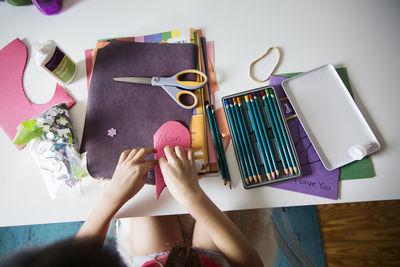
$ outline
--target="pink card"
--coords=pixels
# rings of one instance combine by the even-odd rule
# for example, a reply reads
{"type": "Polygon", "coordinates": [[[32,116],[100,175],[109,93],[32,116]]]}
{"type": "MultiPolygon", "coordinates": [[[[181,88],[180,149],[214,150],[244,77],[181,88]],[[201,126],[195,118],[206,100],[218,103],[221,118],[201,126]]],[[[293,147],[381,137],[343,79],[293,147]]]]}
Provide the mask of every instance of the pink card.
{"type": "MultiPolygon", "coordinates": [[[[190,148],[190,133],[188,129],[180,123],[175,121],[168,121],[161,126],[156,132],[153,136],[154,144],[154,148],[158,151],[155,155],[155,159],[157,160],[161,157],[165,157],[164,150],[164,146],[170,145],[171,147],[180,146],[184,148],[190,148]]],[[[159,165],[156,165],[155,170],[157,199],[166,185],[162,174],[159,165]]]]}
{"type": "MultiPolygon", "coordinates": [[[[75,104],[75,102],[68,94],[61,85],[57,84],[54,96],[48,103],[42,104],[34,104],[29,101],[25,95],[22,80],[23,75],[28,55],[25,44],[21,40],[17,38],[0,50],[0,125],[12,141],[17,133],[17,128],[20,123],[24,121],[32,118],[46,110],[52,106],[62,103],[66,103],[69,108],[75,104]]],[[[18,149],[22,149],[24,146],[17,146],[18,149]]]]}

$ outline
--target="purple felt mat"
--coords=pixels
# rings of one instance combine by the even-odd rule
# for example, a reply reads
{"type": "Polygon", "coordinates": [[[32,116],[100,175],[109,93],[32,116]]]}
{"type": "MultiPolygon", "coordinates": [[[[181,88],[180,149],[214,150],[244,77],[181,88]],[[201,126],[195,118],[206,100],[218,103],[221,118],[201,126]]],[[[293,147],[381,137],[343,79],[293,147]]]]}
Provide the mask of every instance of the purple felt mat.
{"type": "MultiPolygon", "coordinates": [[[[97,54],[89,91],[86,116],[81,148],[81,152],[87,152],[87,158],[88,170],[93,177],[104,178],[111,178],[122,151],[136,147],[153,147],[153,135],[161,125],[170,120],[177,121],[189,128],[192,111],[181,108],[161,87],[154,87],[150,85],[144,85],[112,81],[114,77],[129,76],[141,76],[145,77],[160,76],[171,76],[185,69],[195,69],[197,65],[197,46],[190,44],[174,44],[136,43],[120,41],[113,41],[103,48],[99,49],[97,54]],[[112,137],[107,135],[110,128],[116,129],[117,134],[112,137]]],[[[155,184],[154,168],[149,173],[146,183],[155,184]]]]}

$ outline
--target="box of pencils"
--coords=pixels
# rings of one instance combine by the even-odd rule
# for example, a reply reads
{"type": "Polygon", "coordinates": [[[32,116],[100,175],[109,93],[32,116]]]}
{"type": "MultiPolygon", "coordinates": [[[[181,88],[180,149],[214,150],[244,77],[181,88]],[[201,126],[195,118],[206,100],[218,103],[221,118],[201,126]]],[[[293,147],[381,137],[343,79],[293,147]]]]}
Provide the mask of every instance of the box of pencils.
{"type": "Polygon", "coordinates": [[[241,175],[244,188],[248,189],[259,186],[271,184],[301,177],[302,171],[292,138],[273,86],[267,86],[223,97],[222,102],[227,120],[235,151],[241,175]]]}

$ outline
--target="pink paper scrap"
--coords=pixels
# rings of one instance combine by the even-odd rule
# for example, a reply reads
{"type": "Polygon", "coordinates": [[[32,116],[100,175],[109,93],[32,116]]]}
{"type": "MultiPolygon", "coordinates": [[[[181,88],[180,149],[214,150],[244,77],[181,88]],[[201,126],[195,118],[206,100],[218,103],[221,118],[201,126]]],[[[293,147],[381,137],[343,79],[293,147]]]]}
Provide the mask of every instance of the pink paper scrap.
{"type": "MultiPolygon", "coordinates": [[[[156,132],[153,136],[154,144],[154,148],[158,151],[155,154],[155,159],[157,160],[162,157],[165,157],[164,147],[168,145],[172,147],[179,146],[183,147],[185,149],[190,147],[190,133],[188,129],[180,123],[175,121],[168,121],[161,126],[156,132]]],[[[165,182],[159,165],[156,165],[155,170],[156,184],[156,188],[157,200],[165,186],[165,182]]]]}
{"type": "MultiPolygon", "coordinates": [[[[51,107],[64,102],[70,108],[76,103],[68,94],[61,85],[57,84],[54,95],[50,101],[44,104],[34,104],[29,101],[24,92],[22,80],[25,67],[28,55],[25,44],[21,40],[17,38],[0,50],[0,125],[11,140],[13,140],[17,132],[18,125],[24,121],[31,119],[51,107]]],[[[23,148],[23,146],[18,146],[16,145],[19,150],[23,148]]]]}

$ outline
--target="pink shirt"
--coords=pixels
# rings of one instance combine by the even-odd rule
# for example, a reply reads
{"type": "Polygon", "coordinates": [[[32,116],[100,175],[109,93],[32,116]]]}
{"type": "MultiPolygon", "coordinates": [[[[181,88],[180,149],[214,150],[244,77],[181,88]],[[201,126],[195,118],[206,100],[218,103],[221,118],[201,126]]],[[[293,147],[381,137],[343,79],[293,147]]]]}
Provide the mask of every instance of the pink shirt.
{"type": "MultiPolygon", "coordinates": [[[[202,264],[202,266],[211,267],[220,267],[220,265],[216,263],[212,260],[201,254],[198,254],[200,261],[202,264]]],[[[143,264],[142,267],[157,267],[161,266],[154,260],[150,260],[152,261],[148,261],[143,264]]],[[[165,255],[164,257],[158,259],[161,263],[165,263],[168,256],[169,255],[165,255]]]]}

